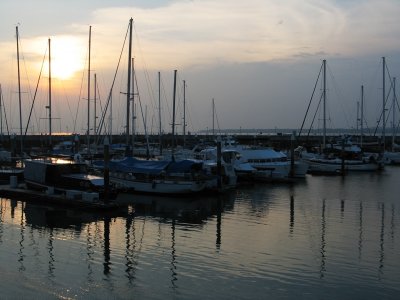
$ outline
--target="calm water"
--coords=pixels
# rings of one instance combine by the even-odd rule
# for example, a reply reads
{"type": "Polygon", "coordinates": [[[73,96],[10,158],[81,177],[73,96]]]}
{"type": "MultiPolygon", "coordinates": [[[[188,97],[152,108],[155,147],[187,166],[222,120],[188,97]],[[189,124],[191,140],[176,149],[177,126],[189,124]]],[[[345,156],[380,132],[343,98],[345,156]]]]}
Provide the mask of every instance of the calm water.
{"type": "Polygon", "coordinates": [[[139,203],[116,215],[105,216],[62,210],[1,198],[0,221],[0,298],[36,299],[291,299],[400,299],[400,168],[389,167],[381,174],[350,174],[344,180],[340,177],[308,176],[304,181],[291,185],[258,185],[238,189],[218,198],[209,196],[188,200],[134,195],[131,200],[139,203]]]}

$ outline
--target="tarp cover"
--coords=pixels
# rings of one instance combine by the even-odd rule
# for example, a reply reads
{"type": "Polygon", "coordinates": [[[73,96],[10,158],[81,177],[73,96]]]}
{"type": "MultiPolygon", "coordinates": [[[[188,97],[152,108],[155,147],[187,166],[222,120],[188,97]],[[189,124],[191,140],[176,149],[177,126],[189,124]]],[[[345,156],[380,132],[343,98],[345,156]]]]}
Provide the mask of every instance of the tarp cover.
{"type": "MultiPolygon", "coordinates": [[[[190,172],[192,169],[199,170],[201,169],[202,163],[198,161],[192,160],[184,160],[176,162],[169,160],[161,160],[157,161],[147,160],[140,160],[132,157],[128,157],[121,160],[111,160],[109,163],[109,170],[113,172],[137,173],[152,174],[160,174],[163,170],[167,173],[179,173],[190,172]]],[[[96,168],[104,168],[104,161],[95,161],[92,165],[96,168]]]]}

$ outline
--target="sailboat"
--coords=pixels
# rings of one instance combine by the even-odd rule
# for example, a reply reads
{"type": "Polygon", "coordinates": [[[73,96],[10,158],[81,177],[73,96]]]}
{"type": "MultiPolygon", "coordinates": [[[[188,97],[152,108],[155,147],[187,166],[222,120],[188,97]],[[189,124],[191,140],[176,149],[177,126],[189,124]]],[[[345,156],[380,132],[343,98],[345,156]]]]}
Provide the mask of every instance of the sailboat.
{"type": "MultiPolygon", "coordinates": [[[[12,147],[12,151],[2,150],[0,152],[0,181],[9,181],[13,175],[17,180],[23,180],[23,170],[22,166],[18,168],[14,155],[15,150],[16,135],[10,136],[11,140],[12,147]]],[[[18,80],[18,90],[19,104],[20,126],[20,155],[24,156],[23,149],[22,120],[22,116],[21,89],[20,74],[19,53],[19,36],[18,25],[16,28],[17,54],[18,80]]],[[[2,90],[0,84],[0,107],[1,129],[1,137],[3,137],[3,123],[3,99],[2,90]]]]}
{"type": "MultiPolygon", "coordinates": [[[[400,152],[396,151],[395,150],[395,136],[396,132],[395,119],[395,113],[397,109],[396,86],[396,79],[394,76],[392,84],[393,90],[392,111],[392,142],[391,140],[392,147],[390,151],[385,149],[384,148],[383,156],[383,160],[385,164],[400,164],[400,152]]],[[[385,103],[386,98],[384,94],[384,98],[383,103],[385,103]]],[[[383,60],[383,64],[385,65],[385,60],[383,60]]],[[[384,112],[385,108],[384,106],[383,110],[384,112]]]]}
{"type": "MultiPolygon", "coordinates": [[[[203,169],[203,163],[195,160],[188,160],[176,161],[174,157],[174,144],[172,147],[172,154],[171,158],[157,161],[137,159],[132,157],[133,152],[130,146],[130,103],[132,95],[131,90],[131,80],[132,26],[133,19],[131,18],[129,22],[128,76],[127,85],[127,94],[126,141],[125,158],[110,161],[110,182],[114,183],[120,188],[132,192],[140,192],[160,194],[189,194],[202,191],[207,187],[207,181],[209,178],[205,173],[203,169]]],[[[173,109],[172,136],[175,134],[175,105],[176,83],[176,76],[177,70],[174,71],[173,109]]],[[[98,170],[103,170],[104,166],[104,161],[99,160],[92,162],[92,167],[98,170]]]]}
{"type": "MultiPolygon", "coordinates": [[[[61,194],[76,200],[80,200],[84,197],[93,202],[99,201],[101,199],[106,201],[105,197],[111,198],[116,196],[115,191],[106,191],[104,177],[90,174],[85,162],[68,159],[60,159],[53,157],[43,157],[36,159],[28,159],[24,161],[25,166],[24,175],[26,186],[31,189],[44,191],[48,194],[61,194]]],[[[49,104],[47,108],[49,109],[49,128],[50,146],[51,144],[51,91],[51,39],[48,40],[49,54],[49,104]]]]}
{"type": "MultiPolygon", "coordinates": [[[[11,176],[15,176],[16,177],[18,181],[22,181],[24,177],[23,175],[23,171],[24,171],[22,167],[17,167],[15,162],[10,151],[8,151],[4,149],[0,150],[0,181],[10,181],[11,176]]],[[[0,84],[0,108],[1,130],[1,137],[3,137],[3,128],[2,124],[3,116],[2,110],[3,100],[2,89],[0,84]]]]}
{"type": "Polygon", "coordinates": [[[323,72],[323,134],[322,153],[309,153],[301,146],[296,149],[299,157],[309,165],[308,173],[315,174],[321,173],[324,174],[342,174],[348,171],[375,171],[381,168],[382,164],[373,155],[369,156],[365,156],[362,150],[359,146],[353,144],[350,138],[346,136],[341,137],[340,142],[327,144],[326,139],[326,60],[323,60],[322,68],[323,72]]]}

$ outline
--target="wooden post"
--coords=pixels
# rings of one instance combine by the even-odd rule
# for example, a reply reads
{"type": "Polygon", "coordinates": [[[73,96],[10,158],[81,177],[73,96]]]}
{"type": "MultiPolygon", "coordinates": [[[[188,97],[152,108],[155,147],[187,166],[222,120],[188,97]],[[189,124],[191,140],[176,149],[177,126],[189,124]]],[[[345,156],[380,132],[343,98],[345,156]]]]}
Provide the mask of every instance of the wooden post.
{"type": "Polygon", "coordinates": [[[109,141],[107,135],[104,140],[104,204],[108,204],[109,202],[109,141]]]}
{"type": "Polygon", "coordinates": [[[345,174],[345,150],[344,152],[345,148],[345,139],[343,136],[342,140],[342,144],[341,157],[341,175],[344,176],[345,174]]]}
{"type": "Polygon", "coordinates": [[[290,142],[291,147],[290,151],[291,157],[291,164],[290,173],[290,177],[293,178],[295,174],[295,169],[294,152],[294,145],[296,132],[294,131],[293,130],[291,137],[291,144],[290,142]]]}
{"type": "Polygon", "coordinates": [[[217,142],[217,181],[218,179],[217,184],[218,190],[220,190],[222,186],[221,175],[222,174],[221,170],[222,166],[221,159],[222,154],[221,151],[221,141],[220,137],[218,137],[217,142]]]}

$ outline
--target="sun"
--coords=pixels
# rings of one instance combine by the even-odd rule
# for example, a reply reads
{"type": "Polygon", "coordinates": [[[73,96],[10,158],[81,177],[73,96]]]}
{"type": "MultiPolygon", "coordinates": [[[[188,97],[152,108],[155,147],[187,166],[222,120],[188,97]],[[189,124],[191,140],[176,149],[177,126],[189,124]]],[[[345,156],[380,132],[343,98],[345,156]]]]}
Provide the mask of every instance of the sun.
{"type": "Polygon", "coordinates": [[[52,78],[56,78],[62,80],[66,80],[72,78],[76,72],[84,69],[84,59],[85,51],[81,40],[77,38],[69,36],[62,36],[51,39],[51,74],[52,78]]]}

